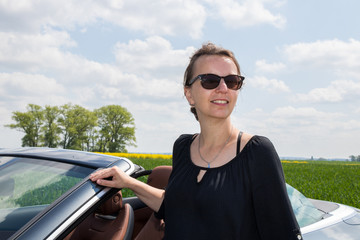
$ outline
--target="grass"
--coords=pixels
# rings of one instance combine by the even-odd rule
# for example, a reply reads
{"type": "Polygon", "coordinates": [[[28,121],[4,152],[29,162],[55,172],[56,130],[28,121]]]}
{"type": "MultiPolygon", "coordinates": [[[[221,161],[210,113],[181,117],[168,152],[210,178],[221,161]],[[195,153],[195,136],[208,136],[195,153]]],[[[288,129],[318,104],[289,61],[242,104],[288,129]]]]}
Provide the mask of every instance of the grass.
{"type": "Polygon", "coordinates": [[[77,178],[68,176],[59,175],[49,172],[45,172],[28,170],[24,173],[19,174],[15,174],[11,177],[14,179],[14,189],[12,195],[8,196],[0,196],[0,208],[12,208],[29,206],[49,204],[58,198],[68,190],[82,180],[81,178],[77,178]]]}
{"type": "MultiPolygon", "coordinates": [[[[156,166],[167,165],[172,165],[172,159],[166,158],[168,159],[160,158],[152,158],[148,156],[144,158],[145,157],[137,157],[131,156],[133,157],[128,157],[132,162],[143,167],[144,169],[149,170],[155,168],[156,166]]],[[[123,197],[128,197],[136,195],[129,189],[122,189],[122,193],[123,197]]],[[[148,181],[147,180],[147,176],[144,176],[139,178],[137,179],[144,182],[148,181]]]]}
{"type": "Polygon", "coordinates": [[[292,163],[292,161],[283,161],[283,167],[287,183],[291,185],[310,198],[318,199],[336,202],[360,208],[360,163],[346,162],[316,161],[298,161],[298,163],[292,163]]]}

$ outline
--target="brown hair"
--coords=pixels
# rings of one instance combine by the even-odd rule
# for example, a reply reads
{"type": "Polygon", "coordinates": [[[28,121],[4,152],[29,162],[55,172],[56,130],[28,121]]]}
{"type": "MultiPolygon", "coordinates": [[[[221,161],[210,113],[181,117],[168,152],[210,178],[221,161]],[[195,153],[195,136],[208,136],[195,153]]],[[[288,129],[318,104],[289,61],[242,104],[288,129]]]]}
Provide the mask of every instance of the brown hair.
{"type": "MultiPolygon", "coordinates": [[[[188,87],[189,86],[189,82],[193,79],[194,66],[196,61],[202,56],[207,55],[215,55],[229,57],[235,64],[237,68],[238,73],[240,76],[240,68],[239,64],[234,55],[232,51],[226,49],[216,45],[210,42],[207,43],[202,45],[202,47],[196,51],[195,52],[190,58],[190,61],[185,71],[183,83],[184,87],[188,87]]],[[[197,120],[198,120],[198,116],[196,110],[194,106],[191,106],[190,110],[194,115],[196,119],[197,120]]]]}

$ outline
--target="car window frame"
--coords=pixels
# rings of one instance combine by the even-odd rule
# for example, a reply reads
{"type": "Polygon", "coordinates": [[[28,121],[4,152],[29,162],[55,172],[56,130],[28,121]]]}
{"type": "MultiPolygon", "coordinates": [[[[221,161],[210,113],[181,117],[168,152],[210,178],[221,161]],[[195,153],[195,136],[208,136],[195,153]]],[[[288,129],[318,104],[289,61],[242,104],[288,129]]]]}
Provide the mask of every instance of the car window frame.
{"type": "MultiPolygon", "coordinates": [[[[109,195],[116,190],[114,189],[108,189],[94,183],[86,177],[49,205],[15,233],[11,238],[18,239],[55,239],[64,234],[64,232],[69,232],[71,228],[76,228],[72,225],[77,225],[77,221],[87,214],[90,214],[91,210],[97,206],[109,195]],[[51,220],[54,221],[46,232],[42,231],[41,225],[46,224],[51,225],[47,218],[55,218],[51,215],[59,206],[64,209],[69,208],[61,205],[70,205],[65,203],[74,200],[75,202],[79,196],[84,193],[88,198],[79,206],[67,210],[67,212],[76,213],[76,218],[71,218],[70,222],[68,220],[72,216],[63,217],[61,219],[51,220]],[[56,230],[61,227],[61,232],[56,230]]],[[[123,170],[129,175],[133,173],[135,168],[133,163],[129,160],[125,158],[119,158],[107,167],[117,166],[123,170]]],[[[51,159],[49,160],[53,161],[55,160],[51,159]]],[[[98,169],[94,169],[95,172],[98,169]]]]}

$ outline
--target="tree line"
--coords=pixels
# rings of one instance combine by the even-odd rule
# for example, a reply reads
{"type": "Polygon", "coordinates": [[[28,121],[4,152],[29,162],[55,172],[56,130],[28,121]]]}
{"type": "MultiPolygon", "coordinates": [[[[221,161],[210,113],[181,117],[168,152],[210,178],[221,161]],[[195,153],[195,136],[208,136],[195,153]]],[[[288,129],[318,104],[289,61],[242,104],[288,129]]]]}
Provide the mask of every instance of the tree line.
{"type": "Polygon", "coordinates": [[[118,105],[108,105],[92,111],[78,105],[67,104],[60,106],[47,106],[43,107],[35,104],[28,104],[25,112],[16,111],[12,113],[12,120],[15,122],[4,126],[21,131],[25,133],[22,139],[22,147],[43,147],[71,149],[87,151],[108,152],[127,152],[126,145],[136,146],[135,129],[134,119],[128,110],[118,105]]]}
{"type": "Polygon", "coordinates": [[[353,155],[349,156],[350,160],[351,161],[355,161],[353,162],[357,161],[355,162],[360,162],[360,155],[356,156],[353,155]]]}

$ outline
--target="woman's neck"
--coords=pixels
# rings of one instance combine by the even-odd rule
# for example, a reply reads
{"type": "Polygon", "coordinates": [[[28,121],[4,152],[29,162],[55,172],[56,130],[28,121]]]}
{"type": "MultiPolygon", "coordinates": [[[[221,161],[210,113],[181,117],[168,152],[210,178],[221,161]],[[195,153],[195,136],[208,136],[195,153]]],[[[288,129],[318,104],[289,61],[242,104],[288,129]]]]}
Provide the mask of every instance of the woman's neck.
{"type": "Polygon", "coordinates": [[[200,134],[202,146],[213,147],[215,147],[223,145],[225,141],[229,138],[229,136],[234,134],[235,130],[230,120],[226,120],[226,121],[209,122],[211,121],[204,122],[200,122],[201,133],[200,134]]]}

